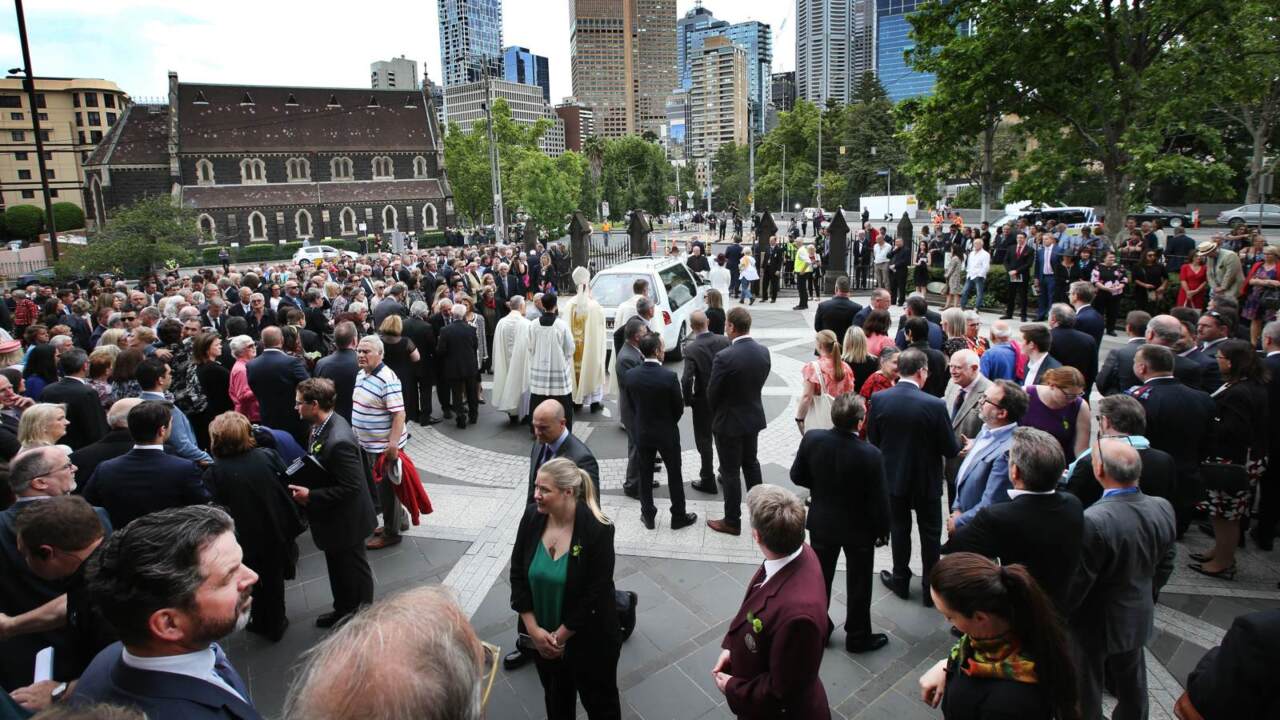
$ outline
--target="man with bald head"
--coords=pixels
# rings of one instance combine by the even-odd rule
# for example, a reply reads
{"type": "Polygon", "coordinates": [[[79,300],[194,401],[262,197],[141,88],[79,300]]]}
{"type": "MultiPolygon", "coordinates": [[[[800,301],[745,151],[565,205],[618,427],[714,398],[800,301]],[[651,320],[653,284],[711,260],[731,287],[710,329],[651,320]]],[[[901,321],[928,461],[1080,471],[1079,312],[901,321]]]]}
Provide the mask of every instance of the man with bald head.
{"type": "Polygon", "coordinates": [[[1175,317],[1166,314],[1152,317],[1147,325],[1144,343],[1166,347],[1171,350],[1174,356],[1173,376],[1188,387],[1202,389],[1204,370],[1202,366],[1194,360],[1183,356],[1175,349],[1183,342],[1185,333],[1183,324],[1175,317]]]}
{"type": "Polygon", "coordinates": [[[1142,465],[1138,451],[1123,439],[1094,440],[1092,459],[1095,476],[1104,490],[1101,499],[1085,510],[1081,563],[1066,604],[1079,654],[1081,710],[1084,718],[1102,718],[1101,693],[1105,684],[1118,701],[1112,718],[1147,718],[1148,702],[1144,649],[1153,632],[1154,598],[1173,570],[1176,532],[1174,509],[1165,499],[1145,495],[1138,486],[1142,465]]]}
{"type": "Polygon", "coordinates": [[[77,484],[83,487],[100,463],[123,455],[133,448],[134,442],[129,432],[127,423],[129,411],[143,401],[139,398],[127,398],[114,402],[107,414],[107,418],[109,429],[108,433],[96,442],[74,451],[70,457],[72,463],[77,467],[76,476],[77,484]]]}
{"type": "Polygon", "coordinates": [[[301,445],[307,442],[307,428],[295,411],[293,405],[296,386],[310,376],[302,359],[284,353],[282,349],[283,337],[280,328],[272,326],[263,329],[261,334],[263,349],[262,354],[247,364],[247,378],[251,389],[259,401],[262,423],[271,428],[288,431],[301,445]]]}
{"type": "Polygon", "coordinates": [[[717,494],[716,477],[713,468],[713,443],[712,422],[714,415],[708,396],[707,389],[715,355],[731,344],[729,338],[720,334],[709,332],[709,321],[703,310],[695,310],[690,317],[690,328],[694,336],[687,341],[683,349],[682,391],[685,405],[691,407],[695,442],[701,461],[698,480],[690,484],[694,489],[712,494],[717,494]]]}

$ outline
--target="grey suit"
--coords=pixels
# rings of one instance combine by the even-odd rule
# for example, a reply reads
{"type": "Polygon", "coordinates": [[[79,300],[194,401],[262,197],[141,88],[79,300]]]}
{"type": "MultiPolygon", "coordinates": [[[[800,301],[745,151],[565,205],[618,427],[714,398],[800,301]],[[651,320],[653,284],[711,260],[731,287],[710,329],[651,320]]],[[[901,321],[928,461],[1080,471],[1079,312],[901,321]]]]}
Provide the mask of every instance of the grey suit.
{"type": "MultiPolygon", "coordinates": [[[[552,458],[566,458],[572,461],[582,470],[586,471],[590,477],[595,488],[596,496],[600,498],[600,486],[598,462],[589,448],[566,428],[565,431],[568,435],[554,454],[552,458]]],[[[540,442],[534,442],[530,452],[530,467],[528,481],[528,502],[533,503],[534,483],[537,471],[543,463],[546,446],[540,442]]]]}
{"type": "Polygon", "coordinates": [[[1107,356],[1099,372],[1096,382],[1097,388],[1102,395],[1111,395],[1124,392],[1134,386],[1142,384],[1133,371],[1133,362],[1139,349],[1145,344],[1145,340],[1141,338],[1131,338],[1125,345],[1110,352],[1107,356]]]}
{"type": "Polygon", "coordinates": [[[626,392],[622,391],[624,375],[632,369],[643,364],[643,355],[633,346],[625,342],[618,351],[615,363],[615,376],[619,389],[619,406],[624,427],[627,431],[628,459],[624,482],[624,490],[638,494],[639,466],[632,424],[633,409],[626,392]]]}
{"type": "Polygon", "coordinates": [[[1171,574],[1175,550],[1176,526],[1173,508],[1168,501],[1138,492],[1105,496],[1085,511],[1081,563],[1066,603],[1080,656],[1082,713],[1085,720],[1102,719],[1101,696],[1105,675],[1109,676],[1118,703],[1112,720],[1144,719],[1149,715],[1144,649],[1153,632],[1155,595],[1171,574]]]}
{"type": "MultiPolygon", "coordinates": [[[[953,381],[949,382],[944,393],[944,400],[951,418],[951,425],[958,443],[963,446],[965,438],[972,439],[982,430],[983,422],[980,413],[982,400],[991,384],[989,379],[979,374],[966,390],[966,395],[957,410],[955,404],[961,388],[953,381]]],[[[947,484],[949,502],[954,499],[956,476],[964,458],[959,456],[945,460],[945,476],[947,484]]]]}

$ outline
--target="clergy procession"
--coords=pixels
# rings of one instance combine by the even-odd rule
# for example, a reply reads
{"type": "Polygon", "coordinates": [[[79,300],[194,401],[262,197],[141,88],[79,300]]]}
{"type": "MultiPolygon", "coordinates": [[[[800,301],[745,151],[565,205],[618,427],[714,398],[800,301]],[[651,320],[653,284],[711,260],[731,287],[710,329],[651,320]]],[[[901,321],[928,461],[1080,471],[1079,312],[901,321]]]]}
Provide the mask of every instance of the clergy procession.
{"type": "Polygon", "coordinates": [[[1206,312],[1127,313],[1124,338],[1104,337],[1092,283],[1074,281],[1031,322],[931,304],[927,284],[907,295],[904,277],[874,288],[824,263],[829,237],[815,221],[815,238],[771,239],[758,268],[739,236],[719,244],[686,237],[663,258],[636,258],[612,269],[572,265],[563,244],[458,246],[180,271],[66,287],[36,283],[7,292],[0,309],[0,450],[7,478],[0,504],[0,718],[553,718],[845,718],[898,697],[907,717],[1117,720],[1280,717],[1270,682],[1280,651],[1272,546],[1278,522],[1275,413],[1280,411],[1280,325],[1273,310],[1254,308],[1254,336],[1230,294],[1215,289],[1206,312]],[[1234,598],[1217,633],[1201,618],[1220,593],[1234,598]],[[864,700],[847,678],[896,674],[864,700]],[[777,306],[778,287],[801,296],[796,309],[777,306]],[[658,676],[682,689],[666,695],[647,682],[658,676]]]}

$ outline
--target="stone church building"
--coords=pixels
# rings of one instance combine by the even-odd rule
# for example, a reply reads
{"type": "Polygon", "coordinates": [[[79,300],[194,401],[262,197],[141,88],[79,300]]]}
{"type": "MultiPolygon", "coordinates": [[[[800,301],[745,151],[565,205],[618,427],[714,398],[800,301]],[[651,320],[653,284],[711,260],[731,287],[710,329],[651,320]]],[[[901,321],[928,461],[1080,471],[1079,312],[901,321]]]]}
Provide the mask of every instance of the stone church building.
{"type": "Polygon", "coordinates": [[[434,109],[422,91],[310,88],[180,83],[176,73],[169,73],[169,105],[131,105],[89,158],[85,166],[86,216],[100,228],[116,209],[146,195],[170,193],[198,216],[191,238],[205,244],[278,243],[391,232],[422,233],[444,228],[455,221],[452,194],[443,169],[443,140],[434,109]]]}

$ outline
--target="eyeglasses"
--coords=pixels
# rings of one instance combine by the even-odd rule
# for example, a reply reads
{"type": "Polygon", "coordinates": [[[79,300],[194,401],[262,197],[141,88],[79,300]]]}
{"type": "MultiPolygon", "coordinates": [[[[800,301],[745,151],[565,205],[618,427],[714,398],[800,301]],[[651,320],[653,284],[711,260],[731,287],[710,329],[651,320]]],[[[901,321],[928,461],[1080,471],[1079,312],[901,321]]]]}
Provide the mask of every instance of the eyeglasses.
{"type": "Polygon", "coordinates": [[[481,640],[481,645],[484,651],[485,658],[484,659],[487,677],[485,682],[485,686],[481,698],[481,706],[482,710],[486,709],[490,698],[492,688],[494,684],[498,670],[501,653],[501,647],[481,640]]]}
{"type": "Polygon", "coordinates": [[[47,477],[57,473],[69,470],[75,467],[73,463],[68,460],[65,464],[36,477],[47,477]]]}

